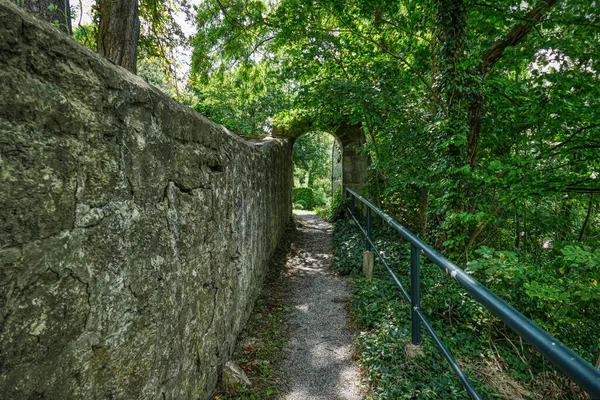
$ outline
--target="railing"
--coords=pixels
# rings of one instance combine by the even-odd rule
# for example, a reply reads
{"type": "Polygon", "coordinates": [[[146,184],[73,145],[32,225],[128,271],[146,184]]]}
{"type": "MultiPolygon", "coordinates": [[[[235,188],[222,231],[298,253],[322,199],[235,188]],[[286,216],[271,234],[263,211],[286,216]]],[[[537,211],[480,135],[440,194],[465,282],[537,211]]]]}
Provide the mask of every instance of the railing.
{"type": "Polygon", "coordinates": [[[480,399],[479,395],[452,355],[421,311],[420,302],[420,266],[419,253],[421,252],[443,271],[449,275],[472,296],[551,362],[558,369],[570,378],[594,399],[600,399],[600,371],[496,295],[388,215],[351,189],[346,188],[346,197],[351,196],[351,206],[346,208],[365,236],[367,251],[373,250],[411,306],[411,344],[418,345],[421,341],[421,323],[432,337],[435,344],[449,363],[471,398],[480,399]],[[373,243],[371,233],[372,210],[377,214],[410,243],[410,266],[411,294],[409,295],[380,252],[373,243]],[[357,199],[366,206],[366,229],[361,225],[355,214],[357,199]]]}

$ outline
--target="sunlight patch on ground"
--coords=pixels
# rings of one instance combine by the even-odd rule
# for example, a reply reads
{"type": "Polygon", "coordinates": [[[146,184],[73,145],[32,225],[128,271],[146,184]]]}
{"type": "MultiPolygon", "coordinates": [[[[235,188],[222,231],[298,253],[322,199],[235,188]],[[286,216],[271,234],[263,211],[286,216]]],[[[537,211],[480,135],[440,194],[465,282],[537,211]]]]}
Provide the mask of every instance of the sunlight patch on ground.
{"type": "Polygon", "coordinates": [[[293,212],[294,215],[314,215],[317,213],[313,211],[303,210],[294,209],[293,212]]]}

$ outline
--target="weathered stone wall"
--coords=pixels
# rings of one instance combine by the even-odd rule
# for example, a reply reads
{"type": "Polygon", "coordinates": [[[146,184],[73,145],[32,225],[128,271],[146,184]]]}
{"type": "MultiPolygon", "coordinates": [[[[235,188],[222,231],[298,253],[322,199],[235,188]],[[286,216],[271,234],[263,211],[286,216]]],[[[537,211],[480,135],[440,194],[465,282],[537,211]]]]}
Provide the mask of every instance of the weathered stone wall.
{"type": "Polygon", "coordinates": [[[220,366],[227,360],[238,332],[244,326],[265,273],[265,268],[291,212],[291,151],[287,141],[245,142],[190,109],[181,106],[136,77],[81,46],[48,24],[36,20],[5,0],[0,0],[0,399],[184,399],[207,398],[216,383],[220,366]]]}

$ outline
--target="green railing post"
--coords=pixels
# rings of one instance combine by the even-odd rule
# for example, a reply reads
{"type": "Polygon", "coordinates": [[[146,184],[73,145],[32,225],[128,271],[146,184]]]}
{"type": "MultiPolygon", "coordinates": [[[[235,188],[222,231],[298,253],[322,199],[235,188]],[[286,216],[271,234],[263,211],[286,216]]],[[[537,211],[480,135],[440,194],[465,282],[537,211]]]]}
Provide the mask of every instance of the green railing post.
{"type": "Polygon", "coordinates": [[[366,246],[366,251],[371,251],[371,226],[372,222],[371,217],[371,208],[367,207],[366,223],[367,225],[366,246]]]}

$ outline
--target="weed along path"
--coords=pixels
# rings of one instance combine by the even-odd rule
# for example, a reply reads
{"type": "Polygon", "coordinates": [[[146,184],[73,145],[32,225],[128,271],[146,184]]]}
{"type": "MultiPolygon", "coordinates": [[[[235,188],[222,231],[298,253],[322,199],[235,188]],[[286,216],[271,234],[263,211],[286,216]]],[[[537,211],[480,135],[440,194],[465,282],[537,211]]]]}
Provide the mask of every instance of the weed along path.
{"type": "Polygon", "coordinates": [[[353,360],[353,347],[354,337],[349,328],[345,304],[350,295],[349,283],[346,278],[335,275],[332,270],[333,249],[331,225],[313,213],[304,211],[295,211],[299,221],[290,256],[287,262],[289,281],[288,306],[291,310],[286,324],[289,337],[280,366],[282,378],[281,387],[282,391],[281,400],[307,400],[311,399],[344,400],[362,399],[362,393],[358,366],[353,360]]]}

